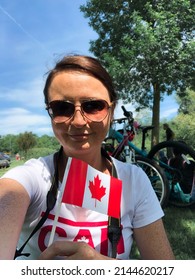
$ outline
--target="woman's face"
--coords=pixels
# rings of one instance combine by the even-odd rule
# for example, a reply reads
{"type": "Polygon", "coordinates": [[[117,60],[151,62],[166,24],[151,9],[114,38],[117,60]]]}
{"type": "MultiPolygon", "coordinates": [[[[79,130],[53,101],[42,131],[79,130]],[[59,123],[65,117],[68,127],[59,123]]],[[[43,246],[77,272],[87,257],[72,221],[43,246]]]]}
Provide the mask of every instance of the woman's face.
{"type": "MultiPolygon", "coordinates": [[[[113,115],[113,110],[108,108],[109,112],[105,119],[100,122],[94,122],[89,120],[81,114],[80,107],[76,107],[75,113],[68,121],[61,123],[56,123],[52,120],[52,125],[55,136],[63,147],[67,156],[76,157],[81,159],[90,155],[94,157],[100,153],[101,144],[105,137],[109,128],[111,119],[113,115]]],[[[81,105],[82,102],[88,100],[97,100],[99,99],[107,101],[108,104],[111,105],[109,94],[107,88],[96,78],[87,74],[74,71],[65,72],[65,71],[55,75],[50,86],[48,98],[49,102],[56,100],[68,101],[77,106],[81,105]]]]}

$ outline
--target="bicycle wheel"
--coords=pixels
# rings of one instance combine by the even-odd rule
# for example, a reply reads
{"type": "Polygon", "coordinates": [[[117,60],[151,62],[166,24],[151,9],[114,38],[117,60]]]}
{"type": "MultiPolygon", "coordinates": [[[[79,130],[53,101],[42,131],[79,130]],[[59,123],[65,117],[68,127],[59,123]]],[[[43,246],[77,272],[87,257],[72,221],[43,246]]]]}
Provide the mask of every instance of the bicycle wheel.
{"type": "Polygon", "coordinates": [[[190,200],[192,199],[190,194],[193,182],[195,166],[195,151],[190,147],[183,142],[175,141],[165,141],[156,145],[152,148],[148,154],[148,158],[154,160],[163,168],[169,182],[170,193],[169,202],[172,205],[180,207],[195,207],[195,201],[190,200]],[[171,148],[174,152],[174,157],[169,159],[165,156],[167,148],[171,148]]]}
{"type": "Polygon", "coordinates": [[[135,164],[139,165],[142,168],[149,178],[152,186],[162,207],[165,208],[167,204],[169,197],[169,191],[168,182],[166,177],[164,173],[158,164],[147,158],[139,156],[136,156],[135,159],[135,164]]]}

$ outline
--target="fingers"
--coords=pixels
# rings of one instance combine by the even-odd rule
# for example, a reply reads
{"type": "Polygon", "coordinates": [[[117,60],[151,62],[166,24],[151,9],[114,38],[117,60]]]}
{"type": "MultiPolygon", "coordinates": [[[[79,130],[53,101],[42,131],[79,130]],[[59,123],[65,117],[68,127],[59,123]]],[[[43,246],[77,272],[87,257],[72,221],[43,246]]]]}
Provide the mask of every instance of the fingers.
{"type": "Polygon", "coordinates": [[[73,259],[71,260],[78,259],[76,260],[87,259],[96,259],[94,258],[97,253],[94,249],[93,249],[87,244],[83,242],[79,242],[61,241],[56,241],[44,251],[41,254],[39,258],[39,259],[46,260],[50,260],[54,259],[58,256],[63,257],[67,259],[73,259]]]}
{"type": "Polygon", "coordinates": [[[63,241],[65,242],[55,241],[54,243],[41,253],[39,259],[50,260],[54,259],[57,256],[63,256],[65,257],[70,249],[70,244],[68,244],[73,242],[63,241]]]}

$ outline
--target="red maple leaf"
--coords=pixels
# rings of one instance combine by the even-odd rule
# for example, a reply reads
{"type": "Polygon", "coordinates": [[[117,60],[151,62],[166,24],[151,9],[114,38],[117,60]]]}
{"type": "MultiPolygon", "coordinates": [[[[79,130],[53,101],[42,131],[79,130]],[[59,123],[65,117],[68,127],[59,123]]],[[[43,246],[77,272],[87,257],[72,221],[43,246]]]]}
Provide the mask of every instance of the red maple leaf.
{"type": "Polygon", "coordinates": [[[106,188],[102,186],[101,185],[101,179],[100,181],[98,174],[95,178],[94,176],[94,183],[93,181],[89,181],[89,188],[91,192],[92,196],[91,197],[100,201],[101,201],[101,199],[106,193],[106,188]]]}

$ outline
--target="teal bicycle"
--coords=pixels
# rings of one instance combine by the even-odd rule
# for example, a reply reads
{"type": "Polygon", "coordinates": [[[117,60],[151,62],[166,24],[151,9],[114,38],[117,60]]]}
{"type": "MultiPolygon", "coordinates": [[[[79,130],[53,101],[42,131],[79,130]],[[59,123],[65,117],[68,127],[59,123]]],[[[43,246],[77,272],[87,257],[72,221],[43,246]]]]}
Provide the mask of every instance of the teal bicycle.
{"type": "Polygon", "coordinates": [[[180,186],[181,182],[186,180],[186,177],[191,178],[192,182],[194,174],[190,177],[188,172],[185,176],[179,166],[171,166],[167,160],[165,160],[165,149],[170,148],[174,149],[176,148],[180,150],[185,162],[193,168],[195,160],[195,151],[191,148],[183,143],[175,141],[165,141],[155,145],[148,153],[145,147],[146,136],[148,131],[154,128],[153,126],[139,126],[139,128],[142,132],[142,141],[141,148],[139,148],[133,143],[133,139],[136,135],[135,131],[133,113],[126,110],[123,105],[122,108],[124,114],[124,118],[117,119],[113,120],[109,133],[104,142],[103,145],[109,154],[118,159],[125,162],[130,162],[138,165],[145,171],[149,178],[162,207],[164,207],[169,203],[178,206],[190,206],[195,204],[191,199],[191,193],[184,194],[180,186]],[[115,129],[118,124],[122,124],[123,128],[121,129],[115,129]]]}

